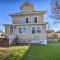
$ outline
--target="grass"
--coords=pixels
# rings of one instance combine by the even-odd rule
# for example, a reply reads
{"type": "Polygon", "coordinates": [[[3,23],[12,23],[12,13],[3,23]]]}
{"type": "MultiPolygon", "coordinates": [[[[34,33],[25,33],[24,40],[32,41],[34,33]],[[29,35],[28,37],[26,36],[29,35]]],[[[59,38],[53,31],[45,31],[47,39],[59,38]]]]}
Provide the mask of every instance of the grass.
{"type": "MultiPolygon", "coordinates": [[[[33,60],[60,60],[60,43],[52,43],[47,46],[42,46],[44,45],[38,46],[39,45],[35,46],[32,46],[30,50],[30,53],[29,51],[27,56],[30,55],[32,57],[29,57],[33,60]]],[[[25,58],[26,58],[26,57],[25,56],[25,58]]]]}
{"type": "Polygon", "coordinates": [[[28,49],[29,49],[29,46],[11,46],[13,47],[5,48],[0,48],[0,60],[20,60],[28,49]]]}
{"type": "Polygon", "coordinates": [[[22,46],[14,46],[6,48],[0,48],[0,60],[60,60],[60,41],[57,42],[51,43],[50,43],[47,45],[34,45],[28,46],[30,45],[26,46],[28,45],[22,46]]]}

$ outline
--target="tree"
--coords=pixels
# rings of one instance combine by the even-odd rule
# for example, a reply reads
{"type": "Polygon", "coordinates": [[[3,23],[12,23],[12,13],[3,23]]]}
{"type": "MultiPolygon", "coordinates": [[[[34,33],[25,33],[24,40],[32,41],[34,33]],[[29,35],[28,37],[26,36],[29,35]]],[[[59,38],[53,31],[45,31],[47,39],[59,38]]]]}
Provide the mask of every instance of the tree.
{"type": "Polygon", "coordinates": [[[50,4],[51,10],[51,16],[50,17],[54,19],[55,20],[57,20],[54,22],[59,22],[60,20],[60,0],[51,0],[50,4]]]}

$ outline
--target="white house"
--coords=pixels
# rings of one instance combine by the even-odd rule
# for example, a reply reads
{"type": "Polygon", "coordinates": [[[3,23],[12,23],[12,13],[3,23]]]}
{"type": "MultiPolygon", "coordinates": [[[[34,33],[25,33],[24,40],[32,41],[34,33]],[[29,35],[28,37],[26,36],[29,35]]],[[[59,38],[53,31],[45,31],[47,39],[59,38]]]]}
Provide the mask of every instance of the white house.
{"type": "Polygon", "coordinates": [[[43,44],[47,44],[46,31],[46,24],[48,23],[44,22],[44,16],[46,13],[46,11],[36,11],[34,5],[28,2],[26,2],[20,6],[21,12],[17,13],[13,13],[9,15],[13,18],[12,19],[13,24],[4,24],[5,26],[5,34],[8,39],[9,37],[9,44],[11,44],[13,40],[17,37],[19,38],[17,39],[16,39],[18,43],[36,43],[43,44]]]}

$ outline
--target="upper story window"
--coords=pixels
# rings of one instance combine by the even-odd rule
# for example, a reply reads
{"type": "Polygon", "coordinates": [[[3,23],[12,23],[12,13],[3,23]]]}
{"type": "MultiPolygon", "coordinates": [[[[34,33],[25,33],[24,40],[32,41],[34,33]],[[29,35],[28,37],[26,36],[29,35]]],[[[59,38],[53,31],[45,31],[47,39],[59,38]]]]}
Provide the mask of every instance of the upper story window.
{"type": "Polygon", "coordinates": [[[37,17],[34,17],[34,22],[37,23],[37,17]]]}
{"type": "Polygon", "coordinates": [[[28,23],[28,18],[26,18],[26,23],[28,23]]]}
{"type": "Polygon", "coordinates": [[[19,28],[19,33],[22,33],[22,28],[19,28]]]}

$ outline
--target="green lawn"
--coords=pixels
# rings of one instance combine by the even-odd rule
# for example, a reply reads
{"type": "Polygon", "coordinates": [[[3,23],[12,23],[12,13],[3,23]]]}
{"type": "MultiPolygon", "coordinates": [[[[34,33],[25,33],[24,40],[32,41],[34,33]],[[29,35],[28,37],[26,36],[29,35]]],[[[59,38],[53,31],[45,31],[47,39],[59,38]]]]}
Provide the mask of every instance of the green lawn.
{"type": "Polygon", "coordinates": [[[14,46],[7,48],[0,48],[0,60],[60,60],[60,41],[58,42],[50,43],[47,45],[36,45],[26,46],[27,45],[23,46],[25,45],[21,46],[14,46]]]}
{"type": "Polygon", "coordinates": [[[27,45],[23,46],[14,46],[6,48],[0,48],[0,60],[20,60],[24,57],[23,56],[29,48],[29,46],[25,46],[27,45]]]}

